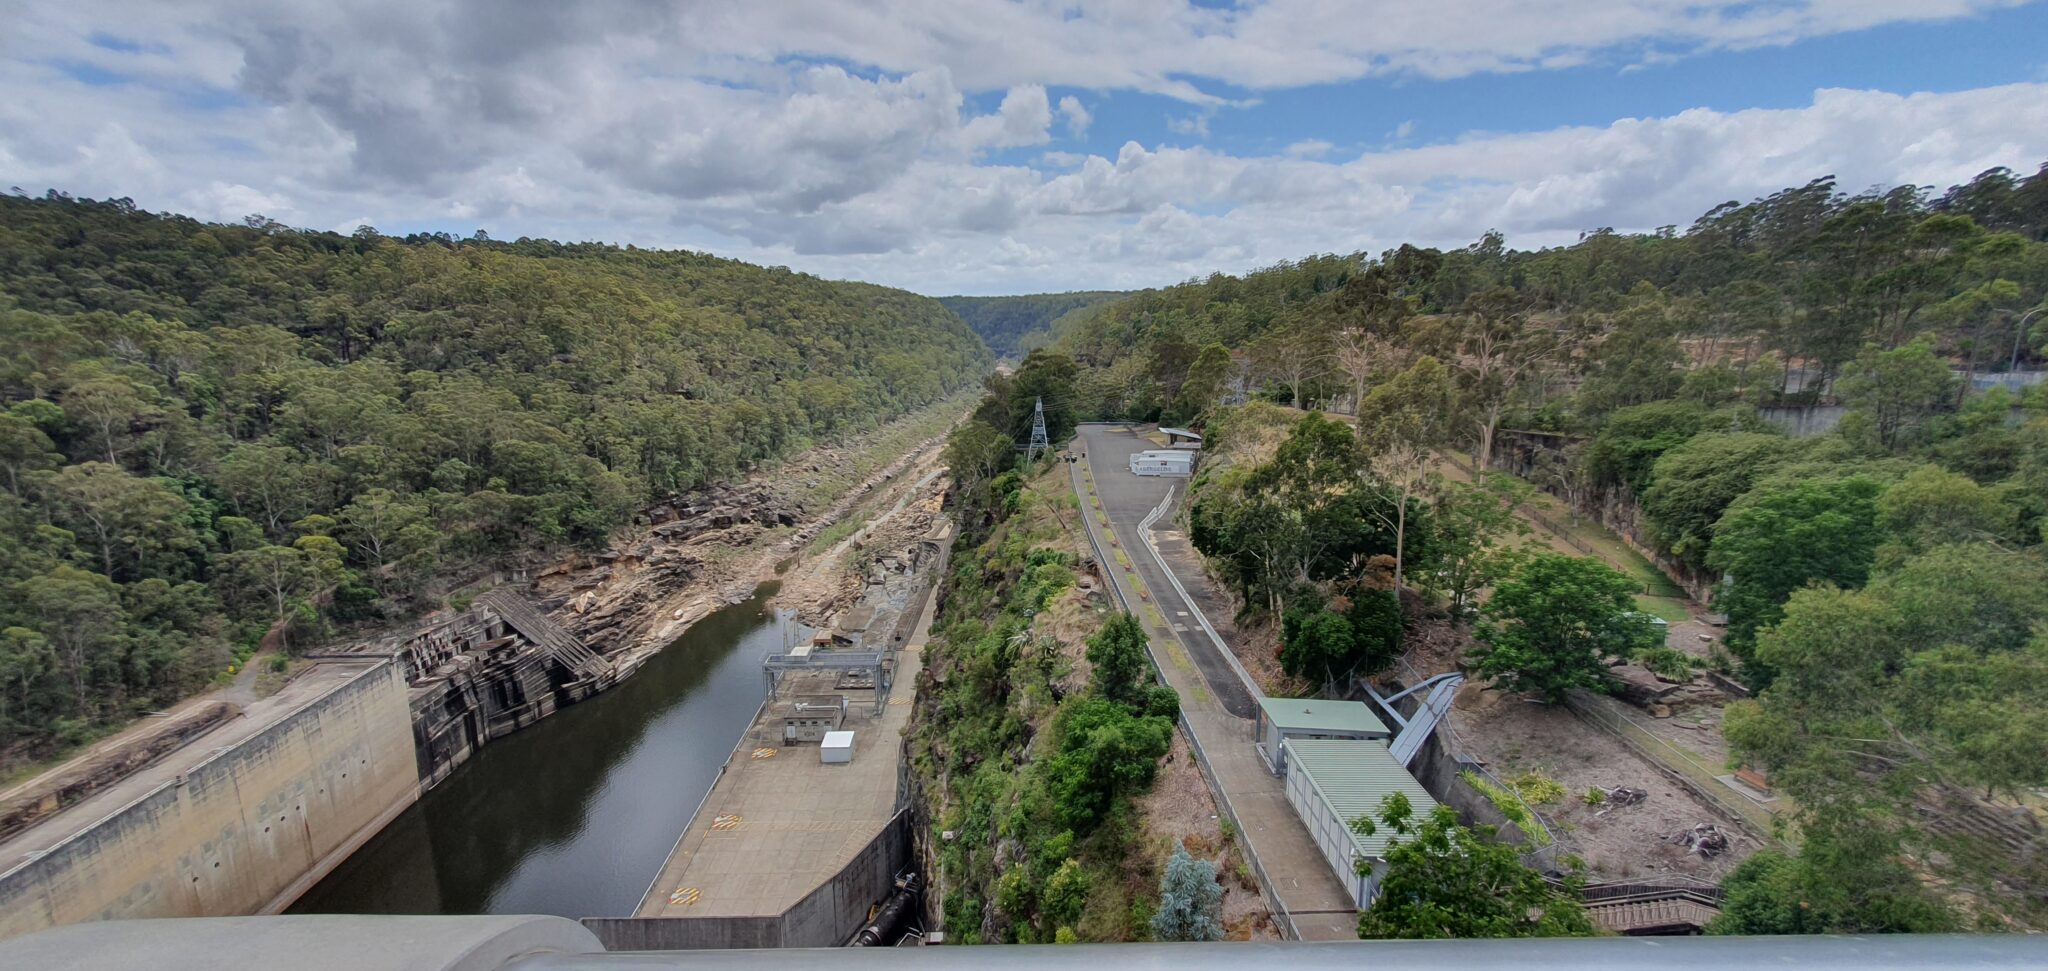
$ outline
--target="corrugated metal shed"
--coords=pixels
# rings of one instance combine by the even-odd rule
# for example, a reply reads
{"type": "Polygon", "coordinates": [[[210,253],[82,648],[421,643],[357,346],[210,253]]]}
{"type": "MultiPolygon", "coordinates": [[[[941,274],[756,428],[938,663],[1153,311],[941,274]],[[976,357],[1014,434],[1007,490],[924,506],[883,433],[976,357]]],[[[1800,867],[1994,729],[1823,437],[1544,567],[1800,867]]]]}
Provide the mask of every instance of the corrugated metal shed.
{"type": "MultiPolygon", "coordinates": [[[[1376,815],[1384,798],[1397,790],[1407,796],[1417,818],[1432,811],[1437,804],[1424,788],[1392,757],[1385,742],[1375,741],[1290,739],[1286,742],[1293,759],[1292,773],[1303,775],[1337,819],[1347,822],[1361,815],[1376,815]]],[[[1345,827],[1357,852],[1368,859],[1383,858],[1390,832],[1383,824],[1374,836],[1365,836],[1349,830],[1345,827]]]]}
{"type": "Polygon", "coordinates": [[[1260,702],[1268,721],[1283,732],[1324,733],[1352,733],[1371,736],[1386,737],[1391,734],[1382,721],[1376,717],[1369,706],[1361,702],[1265,697],[1260,702]]]}
{"type": "Polygon", "coordinates": [[[1152,449],[1134,453],[1134,459],[1160,461],[1178,464],[1192,464],[1194,457],[1193,453],[1183,450],[1152,449]]]}

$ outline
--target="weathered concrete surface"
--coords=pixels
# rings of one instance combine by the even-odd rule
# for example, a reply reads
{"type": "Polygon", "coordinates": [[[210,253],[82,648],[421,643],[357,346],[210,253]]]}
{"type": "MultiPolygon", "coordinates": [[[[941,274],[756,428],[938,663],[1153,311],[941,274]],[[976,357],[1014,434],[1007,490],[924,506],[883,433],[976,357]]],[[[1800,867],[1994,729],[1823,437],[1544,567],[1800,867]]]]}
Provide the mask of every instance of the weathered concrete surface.
{"type": "MultiPolygon", "coordinates": [[[[1356,908],[1285,797],[1284,785],[1267,770],[1255,750],[1255,695],[1193,620],[1203,598],[1183,599],[1164,575],[1170,565],[1154,557],[1136,527],[1183,480],[1136,476],[1128,473],[1128,455],[1151,444],[1119,426],[1086,425],[1081,427],[1075,448],[1088,457],[1071,471],[1076,493],[1086,499],[1081,466],[1086,465],[1111,526],[1106,530],[1094,515],[1083,516],[1097,550],[1122,549],[1134,569],[1127,572],[1111,557],[1102,564],[1124,602],[1138,607],[1158,669],[1181,697],[1184,728],[1218,797],[1219,806],[1235,820],[1242,842],[1283,930],[1304,940],[1348,940],[1356,937],[1356,908]]],[[[1190,590],[1209,581],[1189,569],[1176,576],[1190,590]]]]}
{"type": "MultiPolygon", "coordinates": [[[[872,705],[854,697],[846,726],[857,731],[853,764],[821,764],[815,745],[782,746],[780,725],[757,722],[742,741],[635,914],[640,917],[776,917],[790,910],[862,852],[900,809],[902,742],[929,632],[929,598],[918,624],[899,653],[891,693],[879,716],[862,716],[872,705]],[[685,902],[672,904],[671,896],[684,888],[698,891],[685,902]],[[774,754],[754,759],[757,750],[774,754]]],[[[806,944],[787,942],[777,946],[815,946],[840,943],[837,939],[806,944]]],[[[856,920],[879,895],[860,902],[856,920]]]]}
{"type": "Polygon", "coordinates": [[[105,919],[230,915],[277,912],[417,798],[420,790],[403,675],[387,661],[322,664],[235,720],[43,824],[22,832],[0,850],[0,940],[57,925],[105,919]]]}
{"type": "Polygon", "coordinates": [[[891,891],[893,877],[912,860],[915,820],[907,809],[892,819],[840,870],[781,913],[773,916],[588,918],[582,922],[611,950],[664,950],[798,947],[827,947],[840,945],[867,918],[868,909],[891,891]]]}
{"type": "Polygon", "coordinates": [[[782,746],[780,718],[757,718],[699,808],[633,918],[585,920],[608,947],[630,949],[820,947],[842,945],[892,887],[893,877],[912,862],[917,822],[908,804],[903,739],[936,611],[938,582],[946,573],[950,550],[942,546],[894,624],[886,643],[897,643],[894,682],[878,715],[868,700],[853,696],[847,726],[858,732],[852,764],[822,764],[815,745],[782,746]]]}
{"type": "Polygon", "coordinates": [[[241,714],[241,705],[215,695],[179,707],[160,719],[147,719],[77,756],[0,794],[0,842],[116,783],[241,714]]]}

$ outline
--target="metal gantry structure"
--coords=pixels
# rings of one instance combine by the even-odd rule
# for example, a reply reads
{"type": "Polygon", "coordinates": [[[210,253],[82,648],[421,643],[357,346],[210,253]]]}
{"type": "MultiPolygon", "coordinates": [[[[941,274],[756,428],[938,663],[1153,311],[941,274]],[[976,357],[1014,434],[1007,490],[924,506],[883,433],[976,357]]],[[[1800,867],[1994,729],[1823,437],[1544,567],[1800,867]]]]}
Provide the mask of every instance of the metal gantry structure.
{"type": "Polygon", "coordinates": [[[1036,399],[1030,443],[1026,446],[1027,461],[1034,460],[1039,451],[1051,449],[1044,414],[1042,395],[1036,399]]]}
{"type": "Polygon", "coordinates": [[[866,673],[871,677],[874,689],[874,710],[879,714],[887,703],[893,680],[883,652],[822,651],[817,653],[768,655],[762,662],[768,697],[775,698],[781,679],[790,673],[806,671],[828,671],[866,673]]]}

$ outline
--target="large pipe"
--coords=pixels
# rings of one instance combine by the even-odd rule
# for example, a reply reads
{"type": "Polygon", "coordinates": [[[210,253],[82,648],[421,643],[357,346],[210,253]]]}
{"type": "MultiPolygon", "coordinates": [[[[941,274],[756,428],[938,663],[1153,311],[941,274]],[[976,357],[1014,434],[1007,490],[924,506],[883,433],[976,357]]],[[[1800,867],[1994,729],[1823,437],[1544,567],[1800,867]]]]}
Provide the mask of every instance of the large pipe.
{"type": "Polygon", "coordinates": [[[921,886],[921,878],[917,873],[911,872],[897,880],[895,889],[876,912],[872,920],[855,935],[848,946],[855,947],[887,946],[888,942],[899,937],[903,927],[914,914],[921,886]]]}

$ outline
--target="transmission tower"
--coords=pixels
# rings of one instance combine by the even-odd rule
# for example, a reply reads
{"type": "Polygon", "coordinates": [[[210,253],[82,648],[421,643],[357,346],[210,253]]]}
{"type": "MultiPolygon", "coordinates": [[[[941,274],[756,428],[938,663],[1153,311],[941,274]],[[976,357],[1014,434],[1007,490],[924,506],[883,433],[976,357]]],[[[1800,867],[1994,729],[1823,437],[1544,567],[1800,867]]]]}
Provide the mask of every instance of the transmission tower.
{"type": "Polygon", "coordinates": [[[1050,449],[1043,407],[1043,400],[1041,396],[1036,401],[1034,413],[1031,439],[1027,447],[1027,461],[1034,460],[1038,451],[1050,449]]]}

